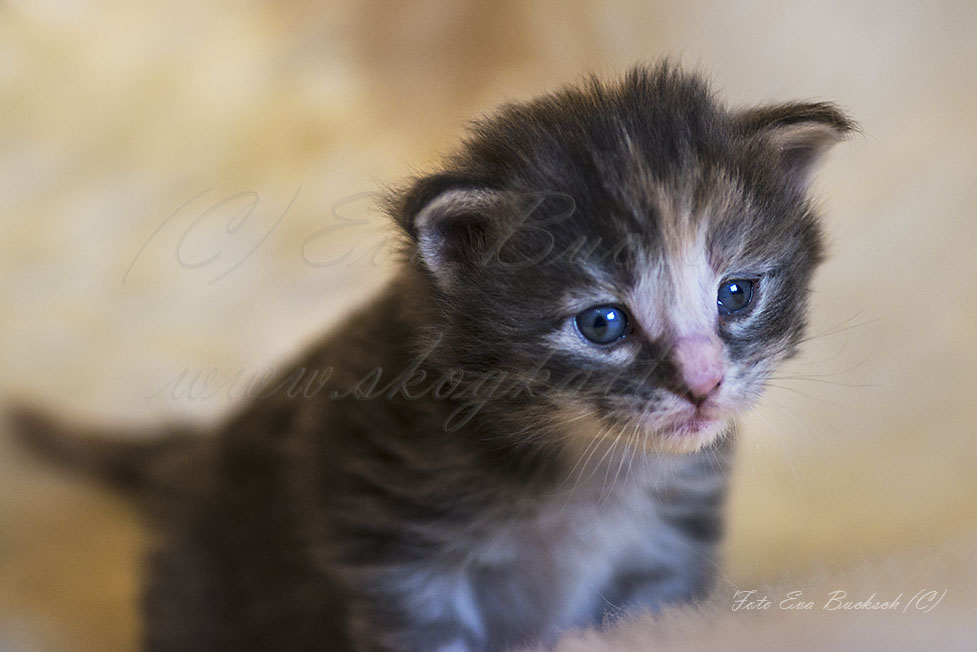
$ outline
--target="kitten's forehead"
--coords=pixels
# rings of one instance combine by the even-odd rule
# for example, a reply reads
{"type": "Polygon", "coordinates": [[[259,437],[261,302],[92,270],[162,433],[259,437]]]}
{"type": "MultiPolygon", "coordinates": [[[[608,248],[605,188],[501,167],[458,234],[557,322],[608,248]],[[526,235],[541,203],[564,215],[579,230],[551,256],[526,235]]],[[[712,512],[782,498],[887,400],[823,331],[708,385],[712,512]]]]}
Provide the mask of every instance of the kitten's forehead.
{"type": "Polygon", "coordinates": [[[639,150],[626,131],[621,138],[623,166],[608,171],[603,185],[615,206],[617,237],[627,242],[631,268],[618,280],[626,285],[624,296],[647,337],[658,339],[668,334],[675,335],[713,331],[716,318],[715,293],[718,280],[716,269],[720,264],[710,246],[709,231],[714,211],[726,209],[734,192],[722,178],[707,181],[694,161],[686,161],[684,167],[665,179],[656,175],[647,162],[647,154],[639,150]],[[701,192],[704,187],[712,188],[709,193],[701,192]]]}
{"type": "Polygon", "coordinates": [[[578,215],[583,228],[591,230],[587,237],[609,238],[608,247],[597,258],[580,260],[574,274],[583,280],[582,286],[565,293],[566,303],[578,309],[594,303],[621,301],[632,312],[640,329],[651,340],[714,331],[717,317],[716,290],[726,264],[722,252],[718,253],[710,237],[716,205],[698,200],[695,180],[674,178],[669,182],[653,178],[639,160],[628,172],[616,171],[606,187],[613,203],[599,221],[585,211],[578,215]]]}
{"type": "Polygon", "coordinates": [[[577,213],[578,229],[588,232],[586,238],[604,239],[608,246],[596,260],[581,260],[577,272],[582,272],[590,288],[580,288],[585,293],[598,292],[628,304],[649,337],[707,331],[714,328],[716,315],[715,294],[718,281],[717,268],[723,267],[722,255],[717,255],[710,234],[716,213],[722,209],[715,201],[703,200],[700,189],[704,183],[700,174],[690,169],[667,180],[656,178],[628,138],[621,142],[629,165],[607,171],[603,183],[606,204],[600,215],[591,215],[587,210],[577,213]]]}

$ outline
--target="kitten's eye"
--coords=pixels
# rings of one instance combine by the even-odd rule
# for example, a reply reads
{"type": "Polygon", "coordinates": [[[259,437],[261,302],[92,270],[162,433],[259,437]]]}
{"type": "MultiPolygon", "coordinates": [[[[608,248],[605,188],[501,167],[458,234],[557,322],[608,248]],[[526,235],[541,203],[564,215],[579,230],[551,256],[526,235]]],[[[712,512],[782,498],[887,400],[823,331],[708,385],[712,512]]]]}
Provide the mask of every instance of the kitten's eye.
{"type": "Polygon", "coordinates": [[[751,302],[753,295],[753,288],[754,282],[750,280],[735,279],[724,282],[719,288],[717,295],[717,304],[720,315],[728,315],[739,312],[747,307],[751,302]]]}
{"type": "Polygon", "coordinates": [[[622,338],[627,334],[628,326],[628,319],[626,314],[622,309],[612,306],[597,306],[584,310],[575,317],[575,323],[580,333],[587,339],[596,344],[609,344],[622,338]]]}

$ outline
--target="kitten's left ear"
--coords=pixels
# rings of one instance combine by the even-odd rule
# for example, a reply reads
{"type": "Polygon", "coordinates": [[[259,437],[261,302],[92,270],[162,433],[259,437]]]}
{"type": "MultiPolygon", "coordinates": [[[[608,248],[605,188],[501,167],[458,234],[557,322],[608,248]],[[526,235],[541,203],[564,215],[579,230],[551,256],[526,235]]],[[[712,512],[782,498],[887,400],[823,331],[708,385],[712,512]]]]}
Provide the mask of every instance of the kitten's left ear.
{"type": "Polygon", "coordinates": [[[740,112],[734,119],[737,129],[746,136],[763,138],[773,147],[778,158],[777,163],[789,184],[799,190],[803,190],[807,187],[815,166],[821,157],[830,147],[839,142],[858,129],[857,124],[840,109],[831,103],[789,103],[752,109],[740,112]]]}
{"type": "Polygon", "coordinates": [[[420,179],[404,197],[394,212],[396,221],[416,245],[420,261],[433,276],[436,283],[446,289],[456,281],[461,270],[477,266],[502,233],[502,212],[505,205],[504,194],[473,180],[459,177],[451,173],[443,173],[420,179]]]}

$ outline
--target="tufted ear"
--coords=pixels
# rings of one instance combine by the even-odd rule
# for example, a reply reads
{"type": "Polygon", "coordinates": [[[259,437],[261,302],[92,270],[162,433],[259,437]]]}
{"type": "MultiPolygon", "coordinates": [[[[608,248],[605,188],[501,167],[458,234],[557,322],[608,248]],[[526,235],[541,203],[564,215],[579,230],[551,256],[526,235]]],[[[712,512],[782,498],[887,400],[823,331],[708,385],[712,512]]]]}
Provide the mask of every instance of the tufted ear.
{"type": "Polygon", "coordinates": [[[799,190],[805,189],[820,158],[829,148],[857,129],[857,124],[837,107],[829,103],[790,103],[750,109],[739,113],[735,118],[736,127],[746,136],[763,138],[773,147],[777,157],[777,162],[788,184],[799,190]]]}
{"type": "Polygon", "coordinates": [[[504,231],[502,213],[505,205],[504,193],[448,174],[422,178],[406,195],[396,218],[415,244],[415,253],[440,286],[446,287],[455,280],[461,268],[476,265],[483,260],[490,247],[495,246],[504,231]]]}

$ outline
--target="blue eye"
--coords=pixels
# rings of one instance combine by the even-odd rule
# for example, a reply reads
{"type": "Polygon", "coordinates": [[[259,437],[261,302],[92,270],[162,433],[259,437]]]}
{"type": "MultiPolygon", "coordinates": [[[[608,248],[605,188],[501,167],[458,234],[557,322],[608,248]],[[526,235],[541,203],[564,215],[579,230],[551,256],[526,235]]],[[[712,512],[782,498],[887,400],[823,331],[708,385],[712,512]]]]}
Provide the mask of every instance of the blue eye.
{"type": "Polygon", "coordinates": [[[720,285],[717,295],[717,304],[720,315],[730,315],[743,310],[751,303],[753,296],[753,291],[754,281],[739,279],[736,279],[727,281],[720,285]]]}
{"type": "Polygon", "coordinates": [[[575,317],[575,322],[578,330],[588,340],[596,344],[608,344],[616,341],[627,335],[628,325],[628,319],[626,314],[622,309],[612,306],[597,306],[584,310],[575,317]]]}

